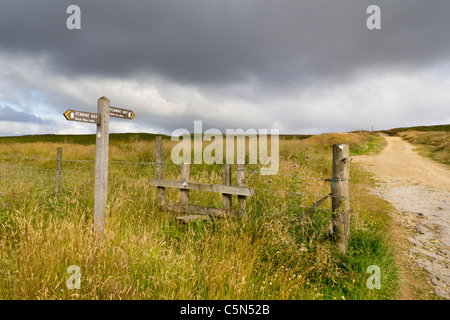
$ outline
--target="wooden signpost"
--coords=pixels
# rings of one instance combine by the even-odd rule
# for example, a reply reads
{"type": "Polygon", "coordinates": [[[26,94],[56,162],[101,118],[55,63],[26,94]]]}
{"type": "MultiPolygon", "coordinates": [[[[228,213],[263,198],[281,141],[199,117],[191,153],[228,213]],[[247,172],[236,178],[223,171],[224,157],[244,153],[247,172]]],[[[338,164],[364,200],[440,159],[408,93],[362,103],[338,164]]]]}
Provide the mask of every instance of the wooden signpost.
{"type": "Polygon", "coordinates": [[[95,180],[95,191],[94,206],[95,210],[94,219],[94,227],[97,233],[103,234],[105,230],[105,217],[107,194],[108,172],[109,129],[109,120],[110,116],[130,120],[136,116],[132,110],[123,109],[110,106],[110,101],[107,97],[98,98],[97,113],[93,113],[68,109],[64,114],[65,118],[70,121],[75,121],[89,123],[93,123],[97,125],[96,138],[95,180]]]}

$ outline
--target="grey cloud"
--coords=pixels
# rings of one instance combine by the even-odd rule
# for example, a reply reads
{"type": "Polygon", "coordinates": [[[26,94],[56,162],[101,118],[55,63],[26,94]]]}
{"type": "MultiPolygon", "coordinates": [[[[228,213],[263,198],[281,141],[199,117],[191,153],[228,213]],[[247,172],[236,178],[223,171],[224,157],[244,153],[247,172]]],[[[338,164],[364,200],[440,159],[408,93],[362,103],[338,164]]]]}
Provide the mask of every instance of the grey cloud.
{"type": "MultiPolygon", "coordinates": [[[[216,118],[206,119],[200,115],[192,114],[188,114],[180,116],[172,115],[160,115],[148,114],[137,114],[133,122],[140,125],[159,129],[159,132],[170,133],[176,129],[182,128],[187,130],[192,133],[194,132],[194,121],[202,121],[202,127],[203,131],[212,128],[218,129],[225,133],[226,129],[244,128],[243,129],[253,128],[257,130],[264,128],[270,128],[270,121],[263,122],[246,118],[230,117],[230,119],[216,118]]],[[[121,121],[125,121],[112,119],[112,123],[121,121]]]]}
{"type": "Polygon", "coordinates": [[[213,1],[201,0],[179,1],[104,1],[3,1],[0,16],[0,48],[12,52],[27,52],[31,55],[38,53],[48,54],[55,71],[69,75],[89,74],[128,78],[140,73],[151,73],[176,82],[219,86],[245,80],[246,76],[254,76],[269,87],[281,88],[328,79],[336,81],[349,76],[363,68],[419,68],[448,59],[450,48],[450,18],[450,2],[433,0],[429,1],[347,0],[334,1],[290,0],[281,1],[265,0],[233,0],[213,1]],[[82,12],[81,31],[66,30],[66,7],[71,4],[79,5],[82,12]],[[373,3],[382,8],[382,30],[370,31],[365,26],[367,17],[366,8],[373,3]]]}
{"type": "Polygon", "coordinates": [[[34,115],[21,111],[16,111],[13,109],[7,106],[0,106],[0,121],[15,122],[30,123],[34,123],[41,124],[48,123],[48,121],[34,115]]]}

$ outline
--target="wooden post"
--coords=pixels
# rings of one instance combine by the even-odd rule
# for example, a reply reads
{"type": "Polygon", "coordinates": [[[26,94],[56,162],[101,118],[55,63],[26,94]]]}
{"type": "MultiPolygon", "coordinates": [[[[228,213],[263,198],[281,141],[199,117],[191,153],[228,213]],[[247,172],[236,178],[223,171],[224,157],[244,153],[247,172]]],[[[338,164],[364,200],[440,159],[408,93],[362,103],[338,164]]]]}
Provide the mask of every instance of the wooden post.
{"type": "MultiPolygon", "coordinates": [[[[236,166],[238,187],[245,187],[245,164],[239,164],[239,162],[236,166]]],[[[238,195],[238,201],[239,213],[241,217],[247,217],[246,205],[247,197],[238,195]]]]}
{"type": "Polygon", "coordinates": [[[61,172],[62,156],[62,148],[60,147],[57,148],[56,163],[56,167],[55,186],[55,193],[59,193],[59,189],[61,176],[61,172]]]}
{"type": "MultiPolygon", "coordinates": [[[[155,141],[156,159],[157,178],[163,180],[164,180],[164,158],[163,149],[162,136],[157,136],[155,141]]],[[[165,202],[165,187],[161,187],[157,186],[157,192],[158,204],[161,209],[164,204],[165,202]]]]}
{"type": "MultiPolygon", "coordinates": [[[[231,186],[231,164],[223,164],[223,185],[231,186]]],[[[228,211],[231,210],[232,202],[232,195],[223,193],[223,207],[224,211],[228,211]]]]}
{"type": "MultiPolygon", "coordinates": [[[[188,182],[190,178],[190,164],[182,163],[181,164],[181,183],[188,182]]],[[[189,190],[187,189],[180,189],[180,199],[181,205],[183,205],[187,207],[189,204],[189,190]]]]}
{"type": "Polygon", "coordinates": [[[349,189],[350,165],[349,144],[334,144],[333,149],[332,185],[332,210],[333,214],[332,225],[333,235],[335,238],[337,250],[346,254],[348,246],[350,233],[350,212],[349,189]]]}
{"type": "Polygon", "coordinates": [[[109,124],[110,104],[110,100],[105,97],[98,99],[98,113],[100,117],[100,121],[97,125],[96,142],[95,174],[95,191],[94,206],[95,210],[94,219],[94,229],[99,234],[103,234],[105,230],[105,217],[107,194],[108,172],[108,160],[109,138],[109,124]]]}
{"type": "MultiPolygon", "coordinates": [[[[245,187],[245,164],[237,164],[237,183],[239,187],[245,187]]],[[[242,217],[246,217],[247,216],[246,209],[246,196],[244,196],[238,195],[238,208],[239,213],[242,217]]]]}

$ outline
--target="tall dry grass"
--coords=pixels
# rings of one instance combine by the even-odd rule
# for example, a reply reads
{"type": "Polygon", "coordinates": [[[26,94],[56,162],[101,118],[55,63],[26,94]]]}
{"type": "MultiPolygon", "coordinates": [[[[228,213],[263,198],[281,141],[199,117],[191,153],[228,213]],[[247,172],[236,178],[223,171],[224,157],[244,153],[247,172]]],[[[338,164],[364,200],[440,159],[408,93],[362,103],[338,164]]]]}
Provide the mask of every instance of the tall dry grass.
{"type": "MultiPolygon", "coordinates": [[[[348,255],[343,256],[336,252],[327,232],[330,219],[329,201],[308,216],[304,216],[305,207],[312,205],[318,197],[328,193],[330,186],[326,181],[303,179],[307,177],[329,178],[331,174],[331,142],[338,140],[360,146],[368,142],[370,137],[356,133],[311,138],[303,140],[282,140],[280,147],[280,175],[270,177],[248,172],[246,178],[247,185],[257,188],[257,195],[248,200],[249,218],[221,219],[194,223],[187,226],[176,224],[175,213],[157,210],[156,190],[144,182],[157,174],[154,165],[115,163],[110,164],[110,179],[108,199],[106,237],[98,238],[93,232],[93,163],[63,163],[65,172],[60,194],[54,194],[54,177],[52,173],[53,161],[0,157],[1,192],[0,199],[0,298],[5,299],[387,299],[396,297],[398,280],[395,263],[387,240],[388,209],[383,201],[367,195],[370,178],[356,168],[352,169],[352,204],[353,210],[351,242],[348,255]],[[371,290],[366,287],[366,268],[375,263],[383,269],[381,290],[371,290]],[[78,265],[81,270],[81,288],[70,290],[66,285],[69,265],[78,265]]],[[[0,145],[0,154],[30,157],[54,158],[56,147],[62,146],[64,159],[93,160],[94,146],[46,143],[0,145]]],[[[110,159],[114,161],[154,161],[154,141],[115,142],[110,148],[110,159]]],[[[191,179],[198,182],[221,183],[221,165],[192,165],[191,179]]],[[[191,202],[200,205],[221,206],[221,197],[215,194],[191,192],[191,202]]],[[[175,142],[165,141],[164,155],[167,161],[166,178],[179,179],[179,167],[170,163],[170,151],[175,142]]],[[[178,192],[167,190],[169,201],[178,201],[178,192]]],[[[257,166],[248,166],[250,170],[258,170],[257,166]]],[[[233,184],[237,181],[234,171],[233,184]]]]}

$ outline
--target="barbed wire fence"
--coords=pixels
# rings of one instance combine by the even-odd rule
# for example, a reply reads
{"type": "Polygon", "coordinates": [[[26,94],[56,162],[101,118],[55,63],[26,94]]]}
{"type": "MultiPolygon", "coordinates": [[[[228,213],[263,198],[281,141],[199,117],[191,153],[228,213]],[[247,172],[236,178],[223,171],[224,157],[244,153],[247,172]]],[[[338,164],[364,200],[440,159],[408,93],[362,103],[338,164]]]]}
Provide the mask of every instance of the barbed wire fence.
{"type": "MultiPolygon", "coordinates": [[[[56,163],[58,159],[52,158],[0,155],[0,176],[2,188],[0,192],[5,193],[5,189],[11,188],[18,190],[20,186],[27,185],[33,185],[34,188],[45,187],[49,192],[58,193],[54,191],[57,183],[61,186],[61,191],[82,191],[93,195],[94,189],[95,160],[71,159],[62,159],[63,165],[60,171],[56,169],[56,163]]],[[[110,161],[110,165],[109,170],[110,174],[108,183],[110,190],[119,189],[125,191],[140,191],[145,190],[147,176],[151,175],[155,175],[156,170],[152,168],[157,164],[153,162],[110,161]],[[121,166],[122,175],[118,172],[116,165],[121,166]]]]}
{"type": "MultiPolygon", "coordinates": [[[[62,165],[60,172],[56,169],[56,163],[59,159],[33,156],[0,155],[0,180],[1,184],[0,195],[4,195],[9,191],[15,193],[20,190],[31,190],[49,195],[55,194],[56,183],[60,185],[62,193],[77,193],[90,197],[94,197],[94,182],[95,160],[83,159],[61,159],[62,165]]],[[[255,196],[248,199],[248,205],[250,209],[263,208],[267,210],[283,208],[297,212],[302,215],[317,209],[327,198],[331,199],[330,188],[331,177],[313,177],[300,174],[300,168],[293,167],[293,172],[279,172],[273,175],[262,176],[258,169],[244,169],[246,176],[246,184],[255,189],[255,196]],[[282,186],[277,182],[280,177],[282,178],[282,186]],[[315,191],[305,191],[311,187],[315,191]],[[314,184],[313,188],[310,183],[314,184]]],[[[149,185],[148,180],[157,176],[156,166],[161,163],[153,161],[118,161],[110,160],[109,165],[108,190],[110,195],[116,192],[155,192],[156,188],[149,185]]],[[[212,194],[207,192],[190,190],[190,202],[194,205],[205,207],[221,209],[222,199],[220,194],[212,194]]],[[[220,165],[213,165],[207,175],[198,174],[200,171],[194,165],[192,171],[192,181],[196,181],[196,177],[204,180],[210,178],[214,183],[221,184],[220,177],[220,165]],[[210,176],[214,171],[215,175],[210,176]]],[[[174,179],[179,179],[179,166],[169,161],[165,161],[164,166],[168,168],[165,174],[174,179]]],[[[177,201],[178,190],[166,189],[168,200],[177,201]]],[[[322,211],[332,211],[330,206],[322,206],[322,211]]],[[[234,201],[233,208],[238,205],[234,201]]],[[[198,167],[204,170],[204,165],[198,167]]]]}
{"type": "MultiPolygon", "coordinates": [[[[348,145],[333,145],[333,154],[332,177],[316,177],[299,173],[299,169],[295,167],[289,172],[278,172],[270,177],[261,175],[258,170],[253,170],[241,165],[236,165],[236,179],[238,188],[232,186],[231,165],[202,165],[199,170],[189,165],[181,164],[181,168],[164,170],[175,164],[165,160],[161,140],[157,138],[156,161],[108,161],[108,188],[105,194],[109,194],[109,199],[115,199],[119,192],[123,198],[133,201],[153,198],[152,208],[160,207],[164,204],[177,201],[177,192],[183,212],[210,211],[213,215],[233,211],[247,217],[247,210],[257,214],[272,212],[290,215],[297,221],[312,213],[320,213],[329,219],[329,224],[339,250],[345,253],[348,247],[350,226],[349,171],[350,158],[348,145]],[[194,186],[189,179],[192,175],[192,179],[207,180],[209,183],[198,183],[194,186]],[[318,207],[330,197],[332,206],[318,207]],[[217,166],[223,167],[222,184],[219,180],[220,171],[217,166]],[[238,201],[233,202],[231,194],[237,194],[238,201]],[[175,176],[175,181],[165,180],[171,176],[175,176]],[[137,198],[136,192],[144,198],[137,198]],[[210,207],[217,210],[203,210],[210,207]],[[332,190],[329,194],[330,181],[332,190]],[[169,187],[166,194],[165,186],[169,187]]],[[[42,200],[36,193],[46,196],[56,195],[62,192],[77,195],[83,194],[87,198],[92,199],[95,195],[93,190],[95,179],[95,160],[85,159],[62,159],[62,149],[57,147],[57,159],[51,158],[0,154],[0,209],[8,205],[5,195],[12,195],[21,202],[30,199],[42,200]]],[[[191,221],[185,217],[178,220],[191,221]]]]}

